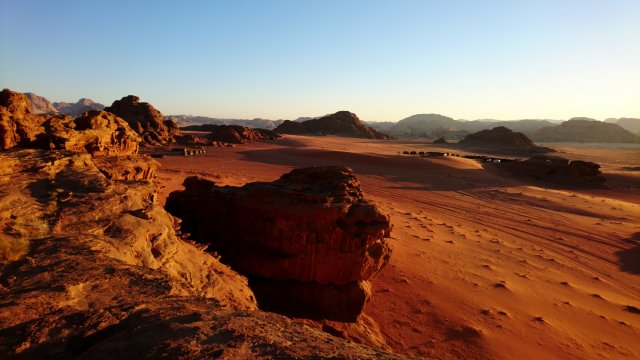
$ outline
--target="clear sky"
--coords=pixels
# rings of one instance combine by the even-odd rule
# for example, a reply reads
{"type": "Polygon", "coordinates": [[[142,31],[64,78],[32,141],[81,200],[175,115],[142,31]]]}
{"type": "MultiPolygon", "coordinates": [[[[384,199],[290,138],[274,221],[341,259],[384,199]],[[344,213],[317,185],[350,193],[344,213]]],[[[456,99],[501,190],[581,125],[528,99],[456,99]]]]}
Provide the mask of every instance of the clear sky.
{"type": "Polygon", "coordinates": [[[34,92],[55,101],[74,101],[83,96],[107,104],[128,94],[136,94],[166,114],[190,114],[216,117],[290,119],[300,116],[316,116],[347,109],[370,121],[396,121],[415,113],[437,113],[463,119],[493,118],[497,119],[595,117],[640,117],[640,0],[414,0],[336,0],[307,1],[263,0],[192,1],[90,0],[64,1],[0,0],[0,86],[23,92],[34,92]]]}

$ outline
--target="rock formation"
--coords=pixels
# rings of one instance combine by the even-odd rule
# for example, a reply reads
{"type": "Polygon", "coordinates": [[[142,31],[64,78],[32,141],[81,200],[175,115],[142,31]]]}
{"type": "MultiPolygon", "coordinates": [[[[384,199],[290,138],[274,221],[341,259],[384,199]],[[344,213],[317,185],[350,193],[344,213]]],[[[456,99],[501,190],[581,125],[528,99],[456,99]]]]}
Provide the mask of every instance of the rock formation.
{"type": "Polygon", "coordinates": [[[270,130],[244,127],[235,125],[211,125],[209,128],[211,133],[207,135],[207,139],[218,142],[234,144],[239,144],[264,140],[275,140],[281,138],[280,135],[270,130]]]}
{"type": "Polygon", "coordinates": [[[17,146],[50,149],[60,149],[88,153],[94,155],[131,155],[137,153],[140,140],[139,136],[133,131],[124,120],[110,113],[101,111],[90,111],[75,120],[66,115],[48,114],[33,115],[30,101],[26,95],[6,89],[0,92],[0,150],[12,148],[17,146]]]}
{"type": "Polygon", "coordinates": [[[208,245],[221,256],[222,261],[249,278],[261,308],[293,316],[314,319],[329,319],[349,322],[356,321],[371,293],[371,285],[366,281],[386,265],[390,255],[390,250],[385,240],[390,231],[389,218],[364,198],[357,181],[350,169],[339,167],[318,167],[294,170],[271,183],[250,183],[240,187],[218,187],[211,181],[194,177],[187,178],[184,183],[185,190],[171,193],[167,200],[166,209],[183,220],[183,229],[192,235],[196,241],[208,245]]]}
{"type": "Polygon", "coordinates": [[[274,131],[283,134],[306,135],[336,135],[340,136],[377,139],[391,139],[390,136],[373,129],[367,126],[353,113],[346,111],[339,111],[339,112],[316,119],[307,120],[302,122],[298,122],[286,121],[279,125],[274,131]]]}
{"type": "Polygon", "coordinates": [[[144,144],[149,145],[161,145],[171,143],[175,141],[174,137],[179,134],[179,130],[176,124],[170,120],[166,120],[162,114],[150,104],[145,102],[140,102],[137,96],[130,95],[117,100],[109,107],[104,109],[124,119],[134,131],[140,135],[144,144]]]}
{"type": "Polygon", "coordinates": [[[391,359],[399,356],[342,340],[279,315],[256,310],[256,303],[245,279],[196,246],[180,240],[175,230],[177,221],[153,202],[157,186],[148,181],[115,181],[107,179],[98,169],[89,155],[63,151],[22,150],[0,153],[0,334],[0,357],[28,359],[55,358],[75,358],[108,359],[125,357],[144,358],[310,358],[391,359]]]}
{"type": "Polygon", "coordinates": [[[53,103],[53,105],[58,112],[64,114],[76,117],[80,116],[84,113],[93,110],[104,110],[105,106],[103,104],[97,103],[90,99],[84,98],[80,98],[76,103],[58,102],[53,103]]]}
{"type": "Polygon", "coordinates": [[[542,128],[535,133],[533,139],[542,142],[579,142],[602,143],[640,143],[640,136],[636,135],[617,124],[608,123],[586,118],[574,118],[561,124],[542,128]]]}
{"type": "Polygon", "coordinates": [[[141,139],[129,126],[124,120],[110,113],[103,111],[92,110],[73,120],[68,116],[54,116],[48,119],[43,125],[45,131],[39,135],[34,143],[36,147],[47,149],[60,149],[88,153],[95,156],[104,155],[136,155],[141,139]]]}
{"type": "Polygon", "coordinates": [[[275,132],[283,134],[300,135],[309,135],[310,133],[302,123],[289,120],[285,120],[284,122],[274,129],[275,132]]]}
{"type": "Polygon", "coordinates": [[[30,143],[40,134],[44,132],[43,123],[47,120],[48,116],[42,115],[34,115],[32,112],[31,103],[26,95],[12,91],[8,89],[4,89],[0,94],[0,150],[3,150],[30,143]]]}
{"type": "Polygon", "coordinates": [[[521,133],[513,131],[503,126],[499,126],[489,130],[483,130],[476,133],[470,134],[460,141],[459,144],[465,147],[484,149],[498,152],[519,153],[535,153],[554,152],[549,148],[537,146],[525,135],[521,133]]]}
{"type": "Polygon", "coordinates": [[[538,180],[553,182],[562,184],[593,187],[600,188],[605,186],[605,179],[600,170],[600,166],[596,163],[577,160],[572,161],[562,158],[556,157],[536,156],[524,161],[518,161],[510,162],[504,165],[505,169],[514,174],[529,177],[538,180]]]}
{"type": "Polygon", "coordinates": [[[23,93],[29,100],[31,104],[31,110],[32,114],[54,114],[58,112],[58,109],[46,98],[33,93],[23,93]]]}
{"type": "Polygon", "coordinates": [[[433,144],[448,144],[448,142],[445,138],[441,137],[433,141],[433,144]]]}

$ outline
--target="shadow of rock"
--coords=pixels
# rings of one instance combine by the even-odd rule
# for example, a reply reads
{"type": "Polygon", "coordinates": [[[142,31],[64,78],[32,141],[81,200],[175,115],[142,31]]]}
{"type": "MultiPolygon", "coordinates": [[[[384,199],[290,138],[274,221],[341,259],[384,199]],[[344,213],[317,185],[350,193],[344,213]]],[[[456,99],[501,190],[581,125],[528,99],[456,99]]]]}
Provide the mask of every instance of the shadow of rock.
{"type": "Polygon", "coordinates": [[[633,247],[623,250],[616,252],[616,256],[617,255],[621,264],[621,268],[623,271],[635,274],[640,274],[640,232],[638,232],[633,235],[627,240],[625,242],[633,244],[633,247]]]}

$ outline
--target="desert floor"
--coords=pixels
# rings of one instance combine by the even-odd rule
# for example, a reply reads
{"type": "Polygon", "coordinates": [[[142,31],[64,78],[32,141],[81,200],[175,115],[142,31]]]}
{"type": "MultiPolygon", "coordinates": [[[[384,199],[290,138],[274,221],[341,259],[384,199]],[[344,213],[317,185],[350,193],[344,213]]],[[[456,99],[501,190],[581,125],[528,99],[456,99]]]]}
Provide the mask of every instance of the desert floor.
{"type": "Polygon", "coordinates": [[[396,352],[445,359],[471,358],[520,359],[609,359],[640,358],[640,172],[622,169],[640,166],[640,150],[579,147],[560,147],[558,156],[600,162],[612,189],[596,190],[574,189],[508,177],[494,165],[483,166],[472,160],[454,157],[426,158],[398,154],[403,150],[443,151],[421,141],[382,141],[333,137],[288,136],[275,142],[240,145],[233,148],[208,148],[207,154],[193,157],[167,157],[160,160],[161,202],[171,191],[179,189],[185,176],[200,175],[214,180],[221,185],[242,185],[247,182],[274,180],[292,168],[319,165],[344,165],[352,168],[360,181],[366,196],[390,214],[394,229],[390,241],[393,251],[391,263],[373,278],[374,294],[365,311],[379,323],[389,344],[396,352]]]}

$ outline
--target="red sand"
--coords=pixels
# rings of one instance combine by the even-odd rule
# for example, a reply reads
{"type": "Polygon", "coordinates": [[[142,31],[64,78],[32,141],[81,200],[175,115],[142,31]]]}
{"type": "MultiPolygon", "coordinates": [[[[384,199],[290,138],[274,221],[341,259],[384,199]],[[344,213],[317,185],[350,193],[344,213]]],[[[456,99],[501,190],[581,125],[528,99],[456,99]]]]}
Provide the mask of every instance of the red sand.
{"type": "Polygon", "coordinates": [[[397,352],[443,359],[472,358],[521,359],[607,359],[640,358],[640,205],[640,172],[622,171],[624,166],[640,166],[640,150],[562,147],[560,156],[600,162],[613,188],[608,190],[568,190],[507,178],[471,160],[460,158],[424,158],[398,154],[403,150],[440,151],[421,141],[382,141],[333,137],[288,136],[276,142],[241,145],[234,148],[209,148],[205,156],[159,158],[163,166],[159,174],[162,202],[170,191],[180,188],[185,175],[200,175],[216,180],[219,184],[238,185],[254,181],[272,181],[292,168],[316,165],[344,165],[353,168],[362,185],[366,197],[375,201],[391,216],[394,227],[391,242],[394,251],[389,266],[373,279],[374,294],[365,311],[379,323],[390,346],[397,352]]]}

